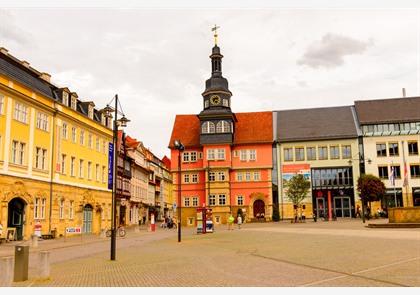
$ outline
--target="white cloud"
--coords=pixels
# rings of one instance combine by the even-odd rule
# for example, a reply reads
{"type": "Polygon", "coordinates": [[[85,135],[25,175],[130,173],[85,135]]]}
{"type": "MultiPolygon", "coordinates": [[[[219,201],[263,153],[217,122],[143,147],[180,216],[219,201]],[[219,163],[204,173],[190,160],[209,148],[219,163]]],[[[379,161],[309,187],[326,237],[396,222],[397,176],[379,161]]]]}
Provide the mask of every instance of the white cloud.
{"type": "Polygon", "coordinates": [[[344,63],[344,57],[350,55],[355,55],[364,53],[369,46],[373,45],[373,38],[366,42],[335,34],[329,33],[322,37],[322,39],[311,44],[306,50],[304,54],[297,62],[298,65],[306,65],[313,68],[318,68],[322,67],[329,68],[334,68],[340,66],[344,63]]]}

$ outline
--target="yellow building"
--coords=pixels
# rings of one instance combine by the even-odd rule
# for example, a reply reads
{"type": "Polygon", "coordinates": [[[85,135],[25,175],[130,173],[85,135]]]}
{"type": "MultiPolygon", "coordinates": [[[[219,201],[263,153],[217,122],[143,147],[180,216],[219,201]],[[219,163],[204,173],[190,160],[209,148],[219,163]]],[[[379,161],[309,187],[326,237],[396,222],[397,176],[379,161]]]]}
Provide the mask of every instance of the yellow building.
{"type": "Polygon", "coordinates": [[[4,228],[16,228],[16,239],[28,239],[34,232],[34,225],[40,223],[43,235],[55,231],[57,235],[64,235],[67,227],[81,227],[85,233],[97,233],[110,225],[111,213],[111,192],[107,189],[108,169],[108,144],[112,139],[111,120],[107,120],[95,107],[93,102],[84,102],[78,99],[78,95],[67,88],[59,88],[51,83],[49,74],[38,72],[25,61],[21,61],[9,54],[6,49],[0,47],[0,221],[4,228]]]}
{"type": "Polygon", "coordinates": [[[336,107],[280,111],[274,112],[274,131],[276,135],[276,151],[274,176],[278,189],[277,201],[279,205],[280,216],[287,219],[302,214],[307,218],[312,218],[314,214],[319,218],[346,218],[355,217],[358,205],[361,211],[361,203],[357,191],[357,181],[364,168],[363,155],[359,155],[360,130],[358,130],[354,107],[346,106],[344,107],[336,107]],[[311,186],[306,199],[302,201],[303,206],[296,211],[291,200],[286,196],[287,183],[295,174],[302,174],[310,181],[311,186]]]}

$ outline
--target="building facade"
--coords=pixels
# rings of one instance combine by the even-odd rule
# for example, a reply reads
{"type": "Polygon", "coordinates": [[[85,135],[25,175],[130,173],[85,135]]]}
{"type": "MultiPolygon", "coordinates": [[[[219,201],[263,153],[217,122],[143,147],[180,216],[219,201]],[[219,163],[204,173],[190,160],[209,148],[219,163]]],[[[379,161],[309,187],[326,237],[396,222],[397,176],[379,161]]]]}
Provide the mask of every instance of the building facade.
{"type": "Polygon", "coordinates": [[[9,54],[6,49],[0,48],[0,221],[4,228],[16,228],[16,239],[28,239],[34,232],[34,225],[39,223],[42,227],[42,234],[55,232],[59,235],[65,235],[65,228],[80,226],[85,233],[96,233],[110,225],[111,213],[111,194],[107,188],[108,143],[112,140],[112,120],[106,118],[96,109],[93,102],[79,100],[77,94],[66,88],[59,88],[51,83],[49,74],[38,72],[25,61],[21,61],[9,54]]]}
{"type": "Polygon", "coordinates": [[[355,106],[363,134],[363,144],[365,156],[371,162],[366,165],[366,172],[380,177],[386,186],[386,194],[380,205],[385,208],[394,206],[403,207],[420,206],[420,158],[419,154],[420,134],[420,97],[402,97],[404,98],[355,101],[355,106]],[[395,182],[390,175],[394,173],[395,182]]]}
{"type": "Polygon", "coordinates": [[[272,112],[238,113],[231,112],[231,98],[232,94],[229,89],[227,79],[222,76],[222,55],[219,48],[216,44],[212,50],[211,59],[212,73],[210,78],[206,82],[205,90],[202,94],[203,110],[197,115],[176,115],[169,146],[171,153],[171,169],[174,186],[173,192],[177,208],[182,210],[182,225],[195,225],[197,207],[205,206],[211,208],[213,213],[213,220],[214,224],[225,223],[230,213],[236,216],[238,209],[242,209],[246,220],[261,219],[270,221],[272,214],[272,183],[271,179],[273,134],[272,129],[272,112]],[[179,140],[185,148],[181,153],[174,145],[174,140],[179,140]],[[181,202],[178,202],[178,193],[181,193],[181,202]]]}

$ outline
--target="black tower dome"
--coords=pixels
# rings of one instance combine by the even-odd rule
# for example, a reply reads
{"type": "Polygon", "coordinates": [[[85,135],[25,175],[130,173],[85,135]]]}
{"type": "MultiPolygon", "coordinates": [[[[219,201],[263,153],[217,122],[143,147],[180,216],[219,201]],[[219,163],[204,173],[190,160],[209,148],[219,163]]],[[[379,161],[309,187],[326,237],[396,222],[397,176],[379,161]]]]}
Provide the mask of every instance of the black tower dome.
{"type": "Polygon", "coordinates": [[[204,96],[210,92],[214,92],[219,91],[227,93],[232,95],[228,87],[228,83],[227,79],[222,76],[222,60],[223,56],[220,52],[220,48],[216,45],[212,48],[212,54],[210,55],[212,67],[212,73],[210,78],[206,82],[206,88],[202,95],[204,96]]]}

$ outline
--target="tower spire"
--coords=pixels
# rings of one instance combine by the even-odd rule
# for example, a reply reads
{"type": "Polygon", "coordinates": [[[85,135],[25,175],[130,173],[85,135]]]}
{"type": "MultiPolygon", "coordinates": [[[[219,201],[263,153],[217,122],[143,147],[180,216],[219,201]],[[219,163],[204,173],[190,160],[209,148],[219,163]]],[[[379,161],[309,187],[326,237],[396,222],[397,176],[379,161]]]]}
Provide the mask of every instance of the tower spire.
{"type": "Polygon", "coordinates": [[[214,38],[215,46],[217,46],[217,37],[218,39],[217,29],[221,28],[219,27],[221,26],[217,26],[216,23],[213,28],[210,30],[214,31],[214,38]]]}

